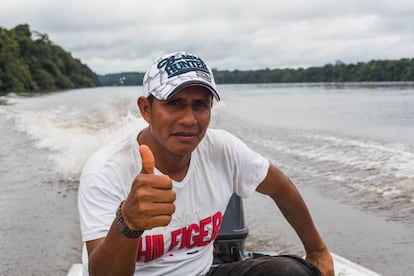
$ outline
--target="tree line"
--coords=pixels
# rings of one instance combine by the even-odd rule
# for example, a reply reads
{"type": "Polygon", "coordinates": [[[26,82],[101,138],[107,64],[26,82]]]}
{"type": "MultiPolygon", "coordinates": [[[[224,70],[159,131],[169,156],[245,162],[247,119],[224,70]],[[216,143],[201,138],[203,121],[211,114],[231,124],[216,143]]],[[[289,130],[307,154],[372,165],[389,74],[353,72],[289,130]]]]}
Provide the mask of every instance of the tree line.
{"type": "MultiPolygon", "coordinates": [[[[321,67],[316,67],[292,69],[281,69],[243,70],[221,70],[213,69],[213,73],[217,84],[256,83],[277,83],[310,82],[375,82],[414,81],[414,59],[405,58],[398,60],[374,60],[364,63],[350,64],[346,64],[340,61],[335,62],[335,64],[327,64],[321,67]]],[[[144,73],[140,72],[126,72],[122,73],[118,73],[102,75],[98,75],[101,84],[105,86],[136,85],[141,85],[144,73]]]]}
{"type": "MultiPolygon", "coordinates": [[[[10,30],[0,28],[0,92],[38,92],[97,86],[106,86],[141,85],[144,74],[143,72],[125,72],[101,75],[97,75],[79,60],[74,58],[67,52],[59,46],[51,42],[46,34],[30,31],[29,25],[21,24],[10,30]]],[[[241,83],[270,83],[311,82],[372,82],[395,81],[414,81],[414,58],[404,58],[397,60],[373,60],[365,63],[347,64],[337,60],[334,64],[327,64],[321,67],[273,69],[249,70],[223,70],[213,69],[216,83],[220,84],[241,83]]]]}
{"type": "Polygon", "coordinates": [[[12,29],[8,30],[0,27],[0,92],[43,92],[85,87],[99,86],[100,83],[97,75],[79,60],[74,58],[59,46],[51,42],[46,34],[31,31],[28,24],[21,24],[12,29]]]}

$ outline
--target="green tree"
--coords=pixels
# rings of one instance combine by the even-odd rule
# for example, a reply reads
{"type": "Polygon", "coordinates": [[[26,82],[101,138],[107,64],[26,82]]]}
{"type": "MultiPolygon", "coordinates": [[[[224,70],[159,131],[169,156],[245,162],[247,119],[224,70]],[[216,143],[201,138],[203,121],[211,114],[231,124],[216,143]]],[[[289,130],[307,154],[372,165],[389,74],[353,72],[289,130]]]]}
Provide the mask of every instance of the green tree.
{"type": "Polygon", "coordinates": [[[21,24],[10,30],[0,28],[0,91],[6,92],[11,91],[21,92],[30,91],[53,91],[72,88],[90,87],[100,85],[97,75],[93,72],[85,65],[58,46],[53,44],[49,39],[47,34],[43,34],[36,32],[31,32],[28,24],[21,24]]]}

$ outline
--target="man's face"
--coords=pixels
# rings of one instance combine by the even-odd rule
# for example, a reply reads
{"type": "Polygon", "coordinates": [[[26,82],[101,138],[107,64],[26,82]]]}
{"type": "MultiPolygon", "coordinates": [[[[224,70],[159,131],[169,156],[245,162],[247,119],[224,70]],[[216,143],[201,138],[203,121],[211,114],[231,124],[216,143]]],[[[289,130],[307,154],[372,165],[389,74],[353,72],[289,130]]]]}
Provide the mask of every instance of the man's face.
{"type": "Polygon", "coordinates": [[[199,143],[205,134],[211,118],[212,99],[212,95],[208,89],[200,86],[190,86],[179,91],[170,98],[164,101],[156,99],[155,98],[150,108],[150,116],[149,125],[152,136],[157,147],[161,150],[165,150],[176,155],[185,155],[191,153],[199,143]]]}

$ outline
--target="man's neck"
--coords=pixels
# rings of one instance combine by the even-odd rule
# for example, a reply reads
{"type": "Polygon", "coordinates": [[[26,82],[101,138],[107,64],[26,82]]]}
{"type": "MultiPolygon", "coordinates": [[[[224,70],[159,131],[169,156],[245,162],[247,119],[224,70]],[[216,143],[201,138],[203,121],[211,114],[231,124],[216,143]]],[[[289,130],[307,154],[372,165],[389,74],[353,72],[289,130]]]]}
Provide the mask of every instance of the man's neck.
{"type": "Polygon", "coordinates": [[[137,138],[138,144],[145,144],[149,146],[154,156],[155,161],[155,165],[158,170],[172,179],[176,181],[182,181],[186,175],[190,164],[191,154],[183,155],[174,154],[165,150],[161,149],[161,147],[156,145],[154,139],[152,139],[149,129],[145,128],[144,130],[139,133],[137,138]]]}

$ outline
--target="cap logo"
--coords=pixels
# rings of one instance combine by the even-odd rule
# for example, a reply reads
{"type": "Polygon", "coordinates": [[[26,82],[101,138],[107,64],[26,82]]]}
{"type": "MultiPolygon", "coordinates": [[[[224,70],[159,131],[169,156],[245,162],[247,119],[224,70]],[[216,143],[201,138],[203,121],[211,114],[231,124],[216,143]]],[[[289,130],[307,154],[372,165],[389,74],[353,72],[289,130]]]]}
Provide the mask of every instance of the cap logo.
{"type": "Polygon", "coordinates": [[[186,73],[192,71],[201,71],[206,73],[210,76],[210,73],[206,65],[199,57],[191,55],[182,55],[178,57],[174,56],[164,59],[160,61],[157,65],[158,69],[164,69],[167,74],[168,74],[168,78],[178,75],[186,73]]]}

